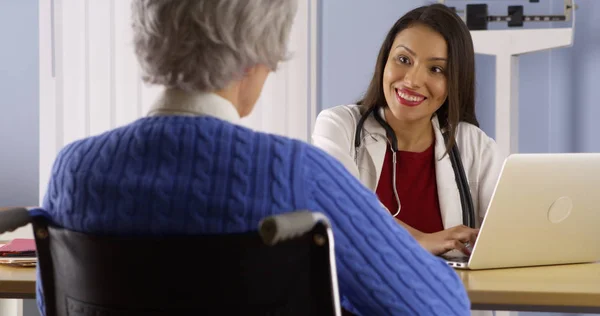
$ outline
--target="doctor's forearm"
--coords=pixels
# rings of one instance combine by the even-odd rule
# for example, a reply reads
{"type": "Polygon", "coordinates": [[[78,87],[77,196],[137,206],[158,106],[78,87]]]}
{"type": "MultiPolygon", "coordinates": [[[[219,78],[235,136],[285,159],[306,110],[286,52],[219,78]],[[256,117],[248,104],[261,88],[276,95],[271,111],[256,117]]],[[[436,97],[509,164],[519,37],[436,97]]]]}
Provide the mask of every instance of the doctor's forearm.
{"type": "Polygon", "coordinates": [[[423,233],[422,232],[418,230],[413,228],[407,224],[396,218],[394,218],[396,222],[400,224],[403,227],[410,233],[412,237],[418,240],[418,238],[422,236],[423,233]]]}
{"type": "MultiPolygon", "coordinates": [[[[408,231],[413,238],[418,240],[423,234],[423,233],[416,229],[415,229],[407,224],[398,219],[394,217],[394,220],[404,228],[408,231]]],[[[388,208],[380,201],[380,205],[388,212],[389,212],[388,208]]]]}

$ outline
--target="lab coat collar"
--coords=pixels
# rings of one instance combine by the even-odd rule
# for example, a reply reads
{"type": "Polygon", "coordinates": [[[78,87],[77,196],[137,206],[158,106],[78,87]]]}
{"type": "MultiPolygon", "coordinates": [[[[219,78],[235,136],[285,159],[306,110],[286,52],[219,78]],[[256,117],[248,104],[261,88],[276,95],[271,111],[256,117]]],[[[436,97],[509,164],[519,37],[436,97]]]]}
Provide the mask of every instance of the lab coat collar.
{"type": "Polygon", "coordinates": [[[211,116],[234,124],[240,122],[240,116],[234,105],[228,100],[214,93],[206,92],[189,92],[181,90],[171,89],[165,89],[159,96],[157,100],[152,106],[147,116],[173,115],[190,116],[211,116]]]}

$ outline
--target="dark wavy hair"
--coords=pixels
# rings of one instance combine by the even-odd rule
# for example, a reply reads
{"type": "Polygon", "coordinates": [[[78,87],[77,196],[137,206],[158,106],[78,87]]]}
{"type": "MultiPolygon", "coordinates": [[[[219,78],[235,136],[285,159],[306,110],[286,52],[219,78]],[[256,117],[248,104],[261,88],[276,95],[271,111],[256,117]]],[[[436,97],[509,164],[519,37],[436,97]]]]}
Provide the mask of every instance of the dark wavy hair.
{"type": "Polygon", "coordinates": [[[365,112],[369,109],[376,106],[388,107],[382,85],[384,69],[388,59],[395,37],[402,31],[417,24],[426,26],[437,32],[445,39],[448,49],[448,62],[447,73],[448,97],[436,112],[442,129],[446,129],[449,135],[446,145],[447,153],[455,145],[456,128],[459,122],[467,122],[479,127],[475,112],[475,56],[472,39],[469,30],[466,25],[454,11],[442,4],[432,4],[414,9],[402,16],[393,26],[388,33],[380,49],[373,77],[365,94],[361,100],[357,102],[365,112]]]}

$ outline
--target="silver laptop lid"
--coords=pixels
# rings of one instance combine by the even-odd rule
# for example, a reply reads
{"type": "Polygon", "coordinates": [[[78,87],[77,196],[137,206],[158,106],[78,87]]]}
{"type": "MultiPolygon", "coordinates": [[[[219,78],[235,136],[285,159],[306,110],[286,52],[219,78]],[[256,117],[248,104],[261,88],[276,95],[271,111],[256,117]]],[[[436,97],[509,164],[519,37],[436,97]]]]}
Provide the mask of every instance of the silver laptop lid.
{"type": "Polygon", "coordinates": [[[576,154],[515,154],[508,157],[505,162],[469,262],[470,269],[498,268],[600,261],[600,154],[592,153],[578,153],[576,154]]]}

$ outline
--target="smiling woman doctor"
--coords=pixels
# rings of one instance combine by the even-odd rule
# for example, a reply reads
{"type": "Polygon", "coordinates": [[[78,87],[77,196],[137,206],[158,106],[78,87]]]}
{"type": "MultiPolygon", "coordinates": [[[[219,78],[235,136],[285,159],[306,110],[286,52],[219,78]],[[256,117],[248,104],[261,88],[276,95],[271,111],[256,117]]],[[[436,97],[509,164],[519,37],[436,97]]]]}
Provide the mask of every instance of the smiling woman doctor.
{"type": "Polygon", "coordinates": [[[469,244],[473,244],[484,216],[504,160],[495,142],[479,128],[475,113],[475,78],[474,51],[470,33],[463,21],[444,5],[436,4],[414,9],[398,20],[388,33],[379,53],[373,77],[364,97],[355,105],[343,105],[324,110],[318,116],[312,137],[313,144],[336,158],[367,187],[376,192],[380,200],[400,224],[404,226],[423,247],[436,255],[455,249],[469,254],[469,244]]]}

